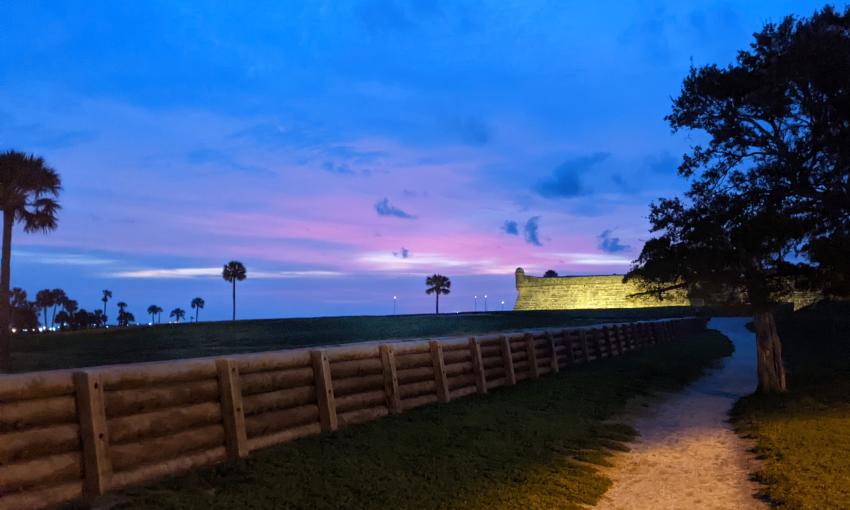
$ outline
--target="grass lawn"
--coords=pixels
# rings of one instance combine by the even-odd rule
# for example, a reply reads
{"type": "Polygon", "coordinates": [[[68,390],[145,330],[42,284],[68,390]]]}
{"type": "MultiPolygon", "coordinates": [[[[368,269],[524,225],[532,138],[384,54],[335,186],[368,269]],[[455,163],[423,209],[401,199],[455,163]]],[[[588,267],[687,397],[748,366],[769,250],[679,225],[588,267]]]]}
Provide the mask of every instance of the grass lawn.
{"type": "Polygon", "coordinates": [[[10,371],[15,372],[161,360],[251,352],[369,340],[446,336],[535,327],[570,326],[603,322],[692,315],[694,311],[687,307],[634,309],[506,312],[463,314],[333,317],[211,322],[117,328],[33,335],[16,335],[13,340],[13,359],[10,371]]]}
{"type": "Polygon", "coordinates": [[[785,395],[768,397],[756,395],[744,398],[736,405],[733,416],[736,427],[742,435],[757,439],[757,453],[766,460],[763,468],[755,475],[766,487],[762,496],[784,508],[803,509],[850,508],[850,306],[834,304],[796,313],[778,324],[788,371],[789,392],[785,395]]]}
{"type": "Polygon", "coordinates": [[[576,509],[599,500],[611,483],[598,468],[608,464],[612,450],[624,450],[635,432],[628,426],[606,422],[621,412],[629,398],[655,390],[677,388],[696,378],[703,369],[732,352],[731,343],[717,332],[710,331],[678,343],[660,345],[616,359],[596,362],[485,395],[475,395],[446,404],[421,408],[405,414],[255,452],[248,459],[197,472],[117,495],[121,509],[302,509],[385,508],[418,510],[433,508],[493,509],[576,509]]]}

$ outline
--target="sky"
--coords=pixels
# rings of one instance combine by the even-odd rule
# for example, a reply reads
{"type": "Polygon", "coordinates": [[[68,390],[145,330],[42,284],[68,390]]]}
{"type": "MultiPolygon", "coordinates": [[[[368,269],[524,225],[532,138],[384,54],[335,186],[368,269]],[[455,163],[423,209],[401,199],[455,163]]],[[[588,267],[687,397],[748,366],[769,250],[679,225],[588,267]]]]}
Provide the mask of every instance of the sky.
{"type": "Polygon", "coordinates": [[[809,15],[824,3],[805,1],[491,1],[387,0],[280,2],[20,2],[0,0],[0,148],[38,154],[60,173],[63,183],[59,229],[48,234],[14,233],[12,283],[33,295],[41,288],[62,288],[86,309],[100,308],[101,289],[110,289],[142,321],[149,304],[188,310],[193,296],[206,299],[201,321],[230,318],[230,287],[221,277],[222,264],[234,259],[245,263],[249,278],[237,286],[239,318],[255,318],[392,313],[395,295],[398,313],[432,312],[434,298],[425,294],[424,276],[438,272],[452,278],[452,294],[441,299],[441,310],[451,312],[479,309],[511,309],[515,298],[514,269],[522,266],[529,275],[552,269],[563,275],[624,273],[648,236],[648,203],[686,190],[686,181],[676,175],[677,162],[701,133],[672,133],[664,119],[690,65],[728,64],[763,25],[789,14],[809,15]]]}

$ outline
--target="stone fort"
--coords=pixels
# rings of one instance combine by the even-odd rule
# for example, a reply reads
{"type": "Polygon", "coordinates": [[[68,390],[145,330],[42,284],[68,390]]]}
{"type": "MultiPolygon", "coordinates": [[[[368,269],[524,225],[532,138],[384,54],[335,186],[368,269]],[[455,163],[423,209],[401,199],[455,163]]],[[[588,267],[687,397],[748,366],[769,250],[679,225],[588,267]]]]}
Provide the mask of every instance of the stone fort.
{"type": "Polygon", "coordinates": [[[576,309],[634,308],[673,306],[691,306],[691,301],[684,290],[679,293],[673,293],[662,301],[652,296],[629,296],[640,291],[634,283],[622,283],[623,275],[585,276],[567,276],[543,277],[527,276],[522,268],[518,268],[515,273],[518,296],[513,310],[553,310],[576,309]]]}

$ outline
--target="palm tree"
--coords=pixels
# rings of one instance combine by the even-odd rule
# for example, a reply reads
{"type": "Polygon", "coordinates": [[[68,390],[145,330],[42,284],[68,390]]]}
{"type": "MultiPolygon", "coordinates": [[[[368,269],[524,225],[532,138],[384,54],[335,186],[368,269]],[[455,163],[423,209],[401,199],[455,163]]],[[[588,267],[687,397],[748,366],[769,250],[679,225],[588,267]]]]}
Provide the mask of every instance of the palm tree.
{"type": "Polygon", "coordinates": [[[436,314],[439,314],[439,298],[441,294],[447,295],[450,294],[451,282],[449,278],[445,276],[437,274],[435,274],[426,278],[426,294],[436,294],[436,314]]]}
{"type": "Polygon", "coordinates": [[[110,290],[104,289],[102,292],[102,296],[101,301],[104,303],[103,308],[103,319],[104,323],[106,322],[107,318],[106,312],[106,308],[108,300],[112,298],[112,291],[110,290]]]}
{"type": "Polygon", "coordinates": [[[22,308],[26,308],[30,303],[26,291],[19,287],[11,288],[10,297],[10,323],[11,327],[16,327],[17,318],[17,314],[22,308]]]}
{"type": "Polygon", "coordinates": [[[224,280],[232,283],[232,320],[236,320],[236,282],[245,280],[247,276],[245,267],[240,261],[231,261],[224,265],[222,275],[224,280]]]}
{"type": "Polygon", "coordinates": [[[60,289],[52,289],[51,293],[53,304],[52,312],[51,317],[51,326],[55,326],[55,316],[57,311],[57,307],[63,305],[64,301],[68,299],[68,298],[64,290],[60,289]]]}
{"type": "Polygon", "coordinates": [[[127,308],[128,304],[122,301],[117,303],[117,306],[119,310],[118,315],[117,324],[120,326],[125,325],[125,321],[126,317],[125,310],[127,308]]]}
{"type": "Polygon", "coordinates": [[[55,315],[54,320],[60,324],[60,329],[63,330],[65,329],[65,324],[69,324],[71,320],[71,316],[66,311],[62,310],[55,315]]]}
{"type": "Polygon", "coordinates": [[[62,305],[64,310],[69,316],[73,316],[78,309],[78,302],[75,300],[67,298],[63,300],[62,305]]]}
{"type": "Polygon", "coordinates": [[[55,303],[54,297],[52,291],[48,289],[43,289],[37,292],[35,302],[38,308],[41,309],[44,317],[43,326],[45,329],[49,327],[48,316],[48,311],[55,303]]]}
{"type": "Polygon", "coordinates": [[[61,180],[57,172],[46,164],[43,158],[11,150],[0,154],[0,208],[3,212],[2,256],[0,256],[0,364],[9,361],[11,335],[10,322],[11,318],[10,307],[11,251],[13,227],[16,222],[23,224],[24,232],[49,231],[55,230],[58,222],[57,216],[60,206],[56,199],[61,189],[61,180]]]}
{"type": "Polygon", "coordinates": [[[195,311],[195,322],[198,323],[198,314],[199,310],[204,308],[205,302],[202,298],[196,296],[191,302],[191,306],[195,311]]]}
{"type": "Polygon", "coordinates": [[[154,323],[155,321],[155,316],[159,314],[163,311],[163,309],[157,305],[150,305],[147,309],[147,313],[151,315],[151,322],[154,323]]]}
{"type": "Polygon", "coordinates": [[[185,315],[185,311],[179,307],[174,309],[170,312],[170,317],[175,318],[175,321],[178,323],[183,319],[185,315]]]}
{"type": "Polygon", "coordinates": [[[102,310],[96,310],[90,314],[83,309],[82,309],[75,315],[82,314],[86,316],[85,327],[86,329],[91,326],[98,328],[102,327],[106,325],[106,317],[102,310]]]}

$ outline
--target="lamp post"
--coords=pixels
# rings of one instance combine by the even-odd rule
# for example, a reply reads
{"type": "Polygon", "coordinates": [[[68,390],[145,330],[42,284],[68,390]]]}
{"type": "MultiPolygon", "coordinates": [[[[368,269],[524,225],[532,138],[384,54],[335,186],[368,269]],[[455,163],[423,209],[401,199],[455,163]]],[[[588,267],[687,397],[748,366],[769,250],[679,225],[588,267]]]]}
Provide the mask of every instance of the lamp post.
{"type": "Polygon", "coordinates": [[[487,296],[485,293],[484,298],[484,312],[487,312],[487,296]]]}
{"type": "Polygon", "coordinates": [[[396,315],[397,313],[397,296],[394,295],[393,298],[393,315],[396,315]]]}
{"type": "Polygon", "coordinates": [[[474,297],[474,312],[477,312],[477,301],[478,297],[476,294],[474,297]]]}
{"type": "Polygon", "coordinates": [[[503,299],[501,302],[501,311],[504,311],[504,306],[505,302],[503,299]]]}

